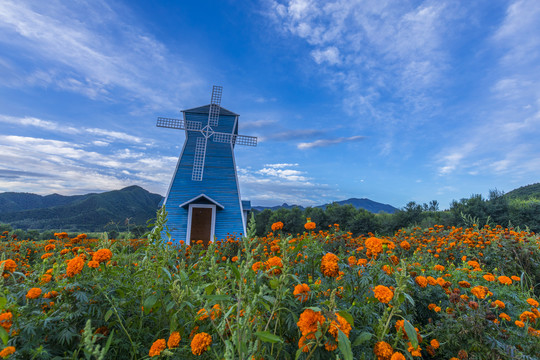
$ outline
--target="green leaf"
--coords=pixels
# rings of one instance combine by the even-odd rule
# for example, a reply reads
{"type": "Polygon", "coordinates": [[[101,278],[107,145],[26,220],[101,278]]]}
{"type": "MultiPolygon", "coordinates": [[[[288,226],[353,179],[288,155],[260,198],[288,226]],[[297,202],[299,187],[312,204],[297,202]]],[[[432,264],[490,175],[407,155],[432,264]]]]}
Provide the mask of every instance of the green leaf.
{"type": "Polygon", "coordinates": [[[350,342],[348,338],[342,331],[338,329],[338,346],[340,351],[343,355],[345,360],[353,360],[353,356],[350,342]]]}
{"type": "Polygon", "coordinates": [[[172,278],[172,276],[168,270],[164,267],[161,268],[161,269],[164,274],[166,274],[170,281],[172,278]]]}
{"type": "Polygon", "coordinates": [[[220,301],[228,301],[232,300],[230,296],[228,295],[205,295],[204,298],[209,300],[220,301]]]}
{"type": "Polygon", "coordinates": [[[109,309],[106,313],[104,317],[104,320],[107,321],[108,321],[112,314],[113,314],[113,310],[111,309],[109,309]]]}
{"type": "Polygon", "coordinates": [[[278,342],[283,343],[283,339],[280,337],[267,331],[258,331],[260,332],[255,332],[255,335],[262,341],[272,343],[276,343],[278,342]]]}
{"type": "Polygon", "coordinates": [[[351,314],[344,310],[342,310],[337,313],[344,318],[351,326],[352,327],[354,327],[354,320],[351,314]]]}
{"type": "Polygon", "coordinates": [[[278,287],[279,283],[277,279],[271,279],[269,282],[270,286],[272,289],[276,289],[278,287]]]}
{"type": "Polygon", "coordinates": [[[5,306],[7,302],[7,299],[4,297],[0,297],[0,309],[4,309],[5,306]]]}
{"type": "Polygon", "coordinates": [[[302,349],[298,349],[296,352],[295,356],[295,360],[297,360],[302,354],[302,349]]]}
{"type": "Polygon", "coordinates": [[[148,314],[153,307],[156,303],[158,299],[156,295],[152,295],[147,298],[146,299],[143,304],[144,310],[144,312],[148,314]]]}
{"type": "Polygon", "coordinates": [[[414,300],[409,294],[405,293],[404,294],[406,298],[413,307],[415,306],[415,302],[414,300]]]}
{"type": "Polygon", "coordinates": [[[211,295],[214,290],[216,286],[213,284],[209,284],[205,289],[206,295],[211,295]]]}
{"type": "Polygon", "coordinates": [[[367,332],[362,332],[355,340],[352,346],[354,347],[360,345],[365,342],[370,340],[373,335],[371,333],[367,332]]]}
{"type": "Polygon", "coordinates": [[[313,306],[315,307],[307,307],[304,309],[309,309],[314,311],[317,312],[321,312],[321,308],[317,307],[313,306]]]}
{"type": "Polygon", "coordinates": [[[233,264],[231,263],[227,263],[227,267],[228,265],[232,270],[236,279],[239,280],[240,280],[241,276],[239,271],[237,267],[233,264]]]}
{"type": "Polygon", "coordinates": [[[9,337],[8,333],[6,331],[3,327],[0,326],[0,338],[4,344],[5,345],[7,345],[9,337]]]}
{"type": "Polygon", "coordinates": [[[417,335],[415,328],[413,326],[409,321],[405,320],[404,323],[404,325],[405,331],[409,340],[414,348],[416,348],[418,346],[418,342],[417,335]]]}
{"type": "Polygon", "coordinates": [[[276,298],[272,296],[268,295],[264,295],[261,297],[267,301],[272,304],[274,304],[276,302],[276,298]]]}

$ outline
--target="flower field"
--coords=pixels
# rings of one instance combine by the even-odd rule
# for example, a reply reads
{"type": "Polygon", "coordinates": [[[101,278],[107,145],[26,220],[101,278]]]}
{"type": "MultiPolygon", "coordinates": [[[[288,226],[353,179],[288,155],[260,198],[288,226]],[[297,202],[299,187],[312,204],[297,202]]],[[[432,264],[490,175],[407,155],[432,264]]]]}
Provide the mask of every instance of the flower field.
{"type": "Polygon", "coordinates": [[[84,234],[72,237],[60,232],[55,239],[38,242],[9,239],[9,233],[0,243],[0,357],[12,359],[143,359],[150,358],[193,359],[460,359],[537,359],[540,352],[540,315],[538,302],[540,293],[540,238],[534,234],[500,227],[446,228],[439,226],[427,229],[401,230],[391,237],[353,236],[336,226],[320,230],[315,223],[307,222],[305,233],[294,236],[282,235],[280,222],[273,224],[273,233],[261,238],[231,238],[209,244],[176,245],[160,236],[166,221],[162,212],[148,239],[126,240],[88,239],[84,234]]]}

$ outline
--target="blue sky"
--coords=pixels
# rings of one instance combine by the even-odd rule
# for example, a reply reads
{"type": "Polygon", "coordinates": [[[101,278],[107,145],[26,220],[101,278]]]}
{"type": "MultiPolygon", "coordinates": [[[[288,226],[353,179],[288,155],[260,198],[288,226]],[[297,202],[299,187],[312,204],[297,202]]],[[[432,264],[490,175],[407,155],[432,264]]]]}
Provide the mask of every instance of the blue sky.
{"type": "Polygon", "coordinates": [[[427,202],[436,198],[445,209],[451,201],[495,189],[508,191],[540,180],[540,3],[535,0],[501,1],[306,0],[214,1],[40,1],[0,0],[0,190],[65,195],[112,190],[136,184],[164,196],[184,140],[184,132],[155,127],[156,116],[180,117],[180,110],[209,103],[212,84],[224,86],[222,106],[240,114],[240,134],[259,136],[258,147],[237,147],[235,152],[242,195],[255,205],[300,204],[307,206],[361,196],[402,208],[408,201],[427,202]]]}

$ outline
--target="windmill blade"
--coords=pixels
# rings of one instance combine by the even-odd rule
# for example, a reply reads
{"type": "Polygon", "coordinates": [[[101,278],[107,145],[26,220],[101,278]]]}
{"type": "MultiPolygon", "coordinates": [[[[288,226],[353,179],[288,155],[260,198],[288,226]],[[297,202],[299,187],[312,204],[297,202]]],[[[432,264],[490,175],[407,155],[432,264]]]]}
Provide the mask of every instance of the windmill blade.
{"type": "Polygon", "coordinates": [[[230,143],[234,145],[257,146],[257,137],[241,135],[237,135],[226,133],[218,132],[214,132],[212,138],[214,142],[225,143],[230,143]]]}
{"type": "Polygon", "coordinates": [[[203,137],[198,137],[196,143],[195,150],[193,167],[192,174],[192,181],[202,181],[205,160],[205,156],[207,144],[207,138],[203,137]]]}
{"type": "Polygon", "coordinates": [[[222,94],[223,87],[221,86],[213,86],[211,101],[209,109],[208,125],[211,126],[217,126],[218,124],[219,115],[220,111],[220,105],[222,94]]]}
{"type": "Polygon", "coordinates": [[[180,119],[158,117],[156,126],[159,127],[178,129],[182,130],[199,131],[201,128],[201,123],[199,122],[180,119]]]}

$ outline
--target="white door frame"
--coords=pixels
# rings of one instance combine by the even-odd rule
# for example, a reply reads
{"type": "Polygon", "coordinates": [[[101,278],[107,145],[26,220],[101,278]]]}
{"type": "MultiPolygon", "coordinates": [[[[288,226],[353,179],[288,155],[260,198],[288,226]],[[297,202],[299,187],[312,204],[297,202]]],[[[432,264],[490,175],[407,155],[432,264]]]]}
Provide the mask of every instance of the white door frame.
{"type": "Polygon", "coordinates": [[[208,204],[189,204],[188,213],[187,233],[186,240],[186,244],[188,245],[192,245],[190,244],[192,217],[192,212],[193,208],[211,208],[212,210],[211,223],[211,230],[209,242],[212,242],[214,239],[215,231],[216,209],[216,205],[208,204]]]}

